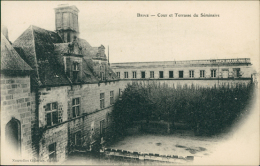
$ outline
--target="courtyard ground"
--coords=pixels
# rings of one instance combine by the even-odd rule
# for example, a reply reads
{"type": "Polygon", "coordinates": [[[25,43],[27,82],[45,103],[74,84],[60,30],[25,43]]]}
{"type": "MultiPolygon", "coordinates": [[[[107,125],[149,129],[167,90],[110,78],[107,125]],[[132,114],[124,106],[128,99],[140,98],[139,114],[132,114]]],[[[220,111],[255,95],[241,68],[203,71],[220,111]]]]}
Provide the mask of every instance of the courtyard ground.
{"type": "Polygon", "coordinates": [[[133,135],[128,135],[123,139],[107,147],[110,148],[119,149],[139,152],[150,153],[156,153],[162,155],[176,155],[185,157],[186,156],[202,157],[207,156],[214,152],[216,146],[220,143],[223,138],[217,137],[199,137],[194,135],[192,131],[178,131],[173,134],[167,135],[152,134],[142,133],[136,133],[133,135]]]}

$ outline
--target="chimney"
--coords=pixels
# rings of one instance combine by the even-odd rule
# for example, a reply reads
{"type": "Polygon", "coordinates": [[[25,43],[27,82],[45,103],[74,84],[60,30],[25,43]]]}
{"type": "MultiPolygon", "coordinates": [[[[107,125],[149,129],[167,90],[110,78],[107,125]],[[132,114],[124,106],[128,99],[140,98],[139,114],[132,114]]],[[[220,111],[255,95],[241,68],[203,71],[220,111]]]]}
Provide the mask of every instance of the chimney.
{"type": "Polygon", "coordinates": [[[9,41],[8,32],[8,30],[6,26],[2,25],[1,26],[1,31],[4,36],[5,36],[8,41],[9,41]]]}

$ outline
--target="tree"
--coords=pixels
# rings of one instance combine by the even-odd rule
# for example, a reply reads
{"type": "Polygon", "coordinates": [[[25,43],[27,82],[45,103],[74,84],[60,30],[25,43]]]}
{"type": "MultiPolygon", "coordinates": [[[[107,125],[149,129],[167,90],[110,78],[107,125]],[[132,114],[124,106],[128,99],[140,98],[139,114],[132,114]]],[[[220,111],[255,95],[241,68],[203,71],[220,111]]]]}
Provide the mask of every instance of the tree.
{"type": "Polygon", "coordinates": [[[253,89],[254,89],[253,84],[245,85],[239,84],[233,87],[224,87],[224,86],[209,88],[190,86],[186,85],[182,87],[179,86],[171,88],[164,84],[163,85],[151,84],[146,85],[134,83],[132,84],[128,84],[122,96],[122,100],[116,101],[113,114],[117,128],[117,131],[122,132],[136,120],[145,120],[149,123],[150,120],[164,120],[168,122],[168,132],[169,130],[169,124],[181,120],[189,124],[196,134],[206,133],[210,135],[222,132],[224,130],[232,125],[243,113],[244,109],[252,97],[253,89]]]}

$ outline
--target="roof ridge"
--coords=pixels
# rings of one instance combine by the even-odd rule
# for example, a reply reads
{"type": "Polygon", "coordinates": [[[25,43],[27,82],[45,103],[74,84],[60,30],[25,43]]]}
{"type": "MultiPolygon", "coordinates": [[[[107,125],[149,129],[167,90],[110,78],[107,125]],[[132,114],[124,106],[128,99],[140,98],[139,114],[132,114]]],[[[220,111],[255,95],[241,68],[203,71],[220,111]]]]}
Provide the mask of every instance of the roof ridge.
{"type": "MultiPolygon", "coordinates": [[[[37,29],[41,30],[46,31],[49,33],[56,33],[55,31],[45,29],[34,25],[30,25],[32,28],[32,30],[37,30],[37,29]]],[[[59,33],[57,33],[57,34],[58,34],[59,33]]],[[[49,35],[50,35],[51,34],[49,34],[49,35]]]]}
{"type": "Polygon", "coordinates": [[[33,42],[32,40],[33,44],[34,51],[35,57],[34,55],[36,64],[35,63],[36,67],[35,65],[36,69],[37,77],[39,81],[40,81],[38,69],[38,63],[36,55],[37,57],[36,53],[35,42],[34,36],[35,38],[33,28],[34,25],[30,25],[32,26],[30,27],[32,32],[32,38],[33,42]]]}

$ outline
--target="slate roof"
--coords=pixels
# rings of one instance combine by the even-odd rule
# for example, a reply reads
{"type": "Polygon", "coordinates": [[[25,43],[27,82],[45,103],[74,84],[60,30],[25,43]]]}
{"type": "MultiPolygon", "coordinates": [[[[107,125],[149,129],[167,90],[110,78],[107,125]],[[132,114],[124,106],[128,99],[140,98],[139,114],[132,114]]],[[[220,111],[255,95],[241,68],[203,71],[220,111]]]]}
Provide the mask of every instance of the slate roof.
{"type": "MultiPolygon", "coordinates": [[[[112,69],[111,70],[110,66],[107,66],[105,74],[106,81],[112,81],[119,80],[119,79],[112,69]]],[[[94,63],[92,59],[85,59],[83,60],[87,63],[87,67],[88,66],[90,70],[96,78],[97,76],[98,78],[98,75],[94,73],[98,73],[99,72],[95,71],[94,67],[94,63]]],[[[99,78],[98,80],[100,80],[99,78]]]]}
{"type": "Polygon", "coordinates": [[[90,66],[88,61],[92,61],[91,59],[87,59],[87,60],[83,58],[82,62],[83,72],[82,77],[82,81],[85,83],[98,83],[99,81],[99,80],[95,74],[94,76],[94,71],[92,67],[90,66]]]}
{"type": "Polygon", "coordinates": [[[58,56],[54,56],[54,44],[52,44],[56,42],[61,44],[62,40],[58,34],[54,32],[50,31],[34,26],[30,26],[19,38],[14,41],[13,45],[16,49],[20,53],[22,58],[34,69],[33,78],[34,82],[38,85],[46,85],[53,86],[62,85],[66,85],[70,84],[70,82],[65,74],[63,64],[62,57],[58,56]]]}
{"type": "MultiPolygon", "coordinates": [[[[51,86],[70,85],[71,83],[70,79],[65,75],[64,67],[63,54],[68,52],[68,47],[69,43],[61,43],[63,42],[61,38],[57,33],[50,31],[35,26],[31,26],[25,30],[23,34],[15,40],[13,44],[15,48],[22,58],[26,62],[32,67],[33,71],[33,83],[39,86],[51,86]]],[[[86,40],[78,38],[77,43],[82,49],[81,53],[83,57],[82,63],[83,63],[82,83],[95,83],[99,82],[98,74],[97,76],[93,68],[93,63],[92,58],[96,55],[98,51],[98,47],[92,47],[86,40]]],[[[109,68],[106,73],[107,80],[117,80],[115,73],[109,68]]]]}
{"type": "Polygon", "coordinates": [[[82,52],[84,56],[86,59],[90,59],[94,57],[97,53],[98,52],[98,48],[97,47],[93,47],[84,39],[78,38],[78,42],[79,44],[82,48],[82,52]]]}
{"type": "Polygon", "coordinates": [[[106,79],[110,81],[113,80],[119,80],[119,79],[112,69],[113,68],[109,67],[108,68],[106,76],[106,79]]]}
{"type": "Polygon", "coordinates": [[[7,70],[7,71],[11,70],[18,71],[29,71],[33,69],[19,56],[19,55],[10,43],[2,33],[1,34],[1,70],[7,70]]]}

